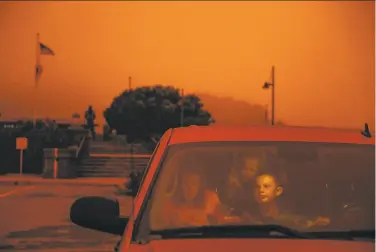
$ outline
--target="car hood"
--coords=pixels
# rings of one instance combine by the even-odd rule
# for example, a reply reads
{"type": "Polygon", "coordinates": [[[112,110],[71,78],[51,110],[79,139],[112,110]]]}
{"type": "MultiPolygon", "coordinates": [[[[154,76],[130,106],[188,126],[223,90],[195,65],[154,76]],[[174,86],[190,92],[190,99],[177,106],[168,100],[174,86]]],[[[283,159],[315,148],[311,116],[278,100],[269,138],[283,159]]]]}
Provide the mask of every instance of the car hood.
{"type": "Polygon", "coordinates": [[[164,252],[168,251],[191,252],[209,252],[207,251],[224,252],[232,251],[241,252],[247,252],[256,250],[270,252],[322,252],[374,252],[374,242],[347,241],[337,240],[316,240],[288,239],[274,239],[267,238],[263,239],[175,239],[152,241],[148,244],[142,245],[132,245],[130,252],[164,252]]]}

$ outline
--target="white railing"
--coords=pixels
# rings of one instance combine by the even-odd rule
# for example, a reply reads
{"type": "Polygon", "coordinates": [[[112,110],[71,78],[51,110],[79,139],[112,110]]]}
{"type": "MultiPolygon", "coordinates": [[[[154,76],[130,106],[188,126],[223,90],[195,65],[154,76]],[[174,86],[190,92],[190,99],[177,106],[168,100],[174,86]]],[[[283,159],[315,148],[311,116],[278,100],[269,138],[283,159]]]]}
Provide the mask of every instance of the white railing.
{"type": "Polygon", "coordinates": [[[79,156],[79,154],[80,154],[86,140],[86,136],[83,136],[83,138],[81,140],[77,150],[76,151],[76,158],[80,157],[79,156]]]}

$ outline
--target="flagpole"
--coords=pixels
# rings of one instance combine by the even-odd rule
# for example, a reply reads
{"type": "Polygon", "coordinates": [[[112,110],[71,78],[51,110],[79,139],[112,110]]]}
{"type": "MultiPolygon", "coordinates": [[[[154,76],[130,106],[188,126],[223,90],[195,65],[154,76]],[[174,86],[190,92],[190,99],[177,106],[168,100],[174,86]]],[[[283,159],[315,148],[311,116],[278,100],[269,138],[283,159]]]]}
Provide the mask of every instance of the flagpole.
{"type": "Polygon", "coordinates": [[[36,63],[34,71],[35,75],[34,78],[34,97],[33,112],[33,124],[35,128],[36,126],[36,116],[37,118],[36,111],[37,110],[36,108],[38,100],[37,96],[38,92],[37,93],[39,77],[39,72],[37,72],[38,67],[39,69],[40,63],[40,44],[39,33],[37,33],[36,36],[36,63]]]}

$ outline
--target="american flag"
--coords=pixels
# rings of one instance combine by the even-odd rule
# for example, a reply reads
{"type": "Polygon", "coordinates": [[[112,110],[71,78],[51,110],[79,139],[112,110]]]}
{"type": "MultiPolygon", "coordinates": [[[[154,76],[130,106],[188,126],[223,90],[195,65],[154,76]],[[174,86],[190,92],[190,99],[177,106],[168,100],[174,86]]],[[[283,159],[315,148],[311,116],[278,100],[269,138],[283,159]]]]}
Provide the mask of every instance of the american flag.
{"type": "Polygon", "coordinates": [[[51,49],[47,46],[44,44],[40,42],[39,44],[40,48],[40,54],[43,55],[55,55],[55,54],[52,49],[51,49]]]}
{"type": "Polygon", "coordinates": [[[36,74],[35,72],[36,75],[35,76],[36,80],[39,80],[41,74],[43,70],[42,65],[41,64],[37,64],[36,67],[36,74]]]}

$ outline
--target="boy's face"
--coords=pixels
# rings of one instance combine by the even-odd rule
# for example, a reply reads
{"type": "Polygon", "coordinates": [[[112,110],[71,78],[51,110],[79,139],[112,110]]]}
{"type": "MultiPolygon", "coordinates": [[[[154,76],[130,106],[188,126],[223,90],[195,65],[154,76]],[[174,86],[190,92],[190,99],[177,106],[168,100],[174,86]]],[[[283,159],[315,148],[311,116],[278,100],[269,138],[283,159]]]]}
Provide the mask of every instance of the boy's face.
{"type": "Polygon", "coordinates": [[[282,187],[278,185],[274,177],[270,175],[265,174],[257,177],[256,180],[255,199],[258,203],[262,204],[274,202],[277,197],[282,193],[283,189],[282,187]]]}

